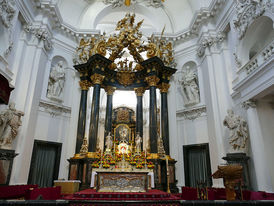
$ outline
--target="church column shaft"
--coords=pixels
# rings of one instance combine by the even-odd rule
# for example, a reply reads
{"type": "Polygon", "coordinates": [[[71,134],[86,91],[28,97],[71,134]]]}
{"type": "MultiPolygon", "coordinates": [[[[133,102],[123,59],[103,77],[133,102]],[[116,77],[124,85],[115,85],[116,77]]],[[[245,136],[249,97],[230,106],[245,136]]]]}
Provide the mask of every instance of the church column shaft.
{"type": "Polygon", "coordinates": [[[136,88],[135,91],[137,98],[136,115],[136,133],[139,133],[140,136],[143,137],[143,94],[145,90],[143,89],[145,88],[136,88]]]}
{"type": "Polygon", "coordinates": [[[90,83],[86,80],[84,80],[79,82],[80,86],[82,90],[81,93],[81,97],[79,111],[78,122],[77,133],[76,146],[75,153],[77,154],[80,152],[81,146],[83,142],[84,135],[85,135],[86,117],[87,99],[88,90],[90,85],[90,83]]]}
{"type": "Polygon", "coordinates": [[[150,91],[150,99],[149,118],[149,130],[150,148],[150,152],[152,153],[156,153],[158,152],[157,145],[157,108],[156,89],[157,83],[159,82],[159,78],[155,75],[151,75],[151,76],[146,77],[145,81],[148,83],[150,91]]]}
{"type": "Polygon", "coordinates": [[[151,153],[156,153],[158,152],[157,147],[157,113],[156,90],[156,86],[151,86],[150,89],[150,104],[149,121],[149,125],[150,143],[150,147],[151,153]]]}
{"type": "MultiPolygon", "coordinates": [[[[112,87],[108,87],[105,89],[107,93],[107,103],[106,108],[105,125],[105,138],[108,134],[108,133],[112,131],[112,116],[113,100],[113,93],[115,89],[112,87]]],[[[105,143],[105,140],[104,141],[105,143]]]]}
{"type": "Polygon", "coordinates": [[[102,83],[104,76],[103,76],[99,74],[94,74],[91,78],[94,84],[93,95],[91,110],[90,120],[89,137],[89,144],[88,151],[91,152],[96,152],[97,140],[98,129],[99,117],[99,111],[100,93],[101,83],[102,83]]]}
{"type": "Polygon", "coordinates": [[[169,129],[168,112],[168,108],[167,93],[169,86],[170,85],[166,83],[162,83],[161,90],[161,128],[162,136],[165,152],[168,156],[170,154],[169,147],[169,129]]]}

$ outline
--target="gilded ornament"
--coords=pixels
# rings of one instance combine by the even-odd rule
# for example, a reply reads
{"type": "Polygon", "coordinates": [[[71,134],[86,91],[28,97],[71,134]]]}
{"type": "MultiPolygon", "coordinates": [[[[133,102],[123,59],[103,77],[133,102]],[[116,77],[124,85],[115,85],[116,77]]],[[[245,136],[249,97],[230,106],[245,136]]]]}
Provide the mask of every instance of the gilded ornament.
{"type": "Polygon", "coordinates": [[[160,84],[159,89],[160,87],[160,92],[163,93],[167,93],[169,88],[170,88],[170,84],[166,83],[165,84],[164,82],[160,84]]]}
{"type": "Polygon", "coordinates": [[[93,74],[90,78],[94,85],[95,84],[102,84],[103,81],[105,76],[104,76],[100,74],[94,73],[96,74],[93,74]]]}
{"type": "Polygon", "coordinates": [[[117,113],[117,121],[120,122],[129,122],[129,114],[128,110],[119,109],[117,113]]]}
{"type": "Polygon", "coordinates": [[[143,96],[144,91],[145,93],[145,88],[141,87],[137,88],[134,88],[135,92],[137,96],[143,96]]]}
{"type": "Polygon", "coordinates": [[[117,79],[119,83],[126,87],[127,86],[131,85],[134,81],[135,77],[135,74],[131,72],[118,72],[117,75],[117,79]]]}
{"type": "Polygon", "coordinates": [[[87,80],[81,80],[83,81],[79,81],[79,84],[81,88],[81,90],[89,90],[89,89],[92,85],[92,83],[87,80]]]}
{"type": "Polygon", "coordinates": [[[114,92],[116,88],[115,87],[107,86],[105,89],[105,90],[108,96],[109,95],[113,95],[114,92]]]}
{"type": "Polygon", "coordinates": [[[156,76],[149,76],[145,78],[145,80],[151,88],[152,85],[153,86],[157,86],[157,83],[161,80],[156,76]]]}

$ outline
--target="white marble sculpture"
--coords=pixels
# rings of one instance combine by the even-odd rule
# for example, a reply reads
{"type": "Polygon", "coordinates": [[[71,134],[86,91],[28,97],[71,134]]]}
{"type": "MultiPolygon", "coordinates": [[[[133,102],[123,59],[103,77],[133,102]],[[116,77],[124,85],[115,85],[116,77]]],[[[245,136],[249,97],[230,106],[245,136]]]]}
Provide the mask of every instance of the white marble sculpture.
{"type": "Polygon", "coordinates": [[[141,147],[142,139],[140,135],[138,134],[140,133],[138,133],[135,139],[136,153],[140,153],[141,151],[141,147]]]}
{"type": "Polygon", "coordinates": [[[24,113],[15,109],[15,105],[14,103],[10,103],[9,106],[9,108],[1,112],[0,113],[0,148],[7,149],[11,149],[11,146],[12,142],[16,137],[18,133],[18,129],[20,125],[21,127],[22,122],[21,121],[21,116],[25,115],[24,114],[24,113]]]}
{"type": "Polygon", "coordinates": [[[53,100],[62,101],[63,95],[64,86],[65,82],[65,76],[64,63],[63,61],[59,61],[56,65],[52,67],[52,69],[50,73],[48,85],[47,97],[53,100]]]}
{"type": "Polygon", "coordinates": [[[106,146],[106,151],[109,152],[111,151],[113,144],[113,142],[112,137],[110,131],[106,137],[105,148],[106,146]]]}
{"type": "Polygon", "coordinates": [[[193,105],[199,103],[200,101],[199,93],[198,78],[196,73],[194,69],[191,69],[188,65],[185,70],[183,70],[182,78],[183,79],[179,80],[181,86],[184,102],[185,106],[193,105]]]}
{"type": "Polygon", "coordinates": [[[247,122],[241,117],[237,115],[236,116],[232,110],[228,110],[227,112],[228,114],[225,118],[223,122],[224,126],[228,127],[228,128],[230,131],[230,136],[229,143],[231,146],[234,152],[246,152],[247,148],[248,133],[247,122]]]}

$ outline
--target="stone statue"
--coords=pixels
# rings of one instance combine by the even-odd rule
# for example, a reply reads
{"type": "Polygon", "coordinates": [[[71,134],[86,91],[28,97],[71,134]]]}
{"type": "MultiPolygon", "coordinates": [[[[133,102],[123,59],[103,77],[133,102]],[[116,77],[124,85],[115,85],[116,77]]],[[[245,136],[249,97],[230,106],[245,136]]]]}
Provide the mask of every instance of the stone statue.
{"type": "Polygon", "coordinates": [[[184,101],[184,102],[186,106],[189,105],[196,104],[200,102],[199,91],[198,82],[198,78],[196,72],[188,66],[187,66],[185,70],[183,72],[182,79],[180,80],[179,81],[181,85],[184,101]]]}
{"type": "Polygon", "coordinates": [[[230,137],[229,144],[232,146],[233,150],[242,150],[246,148],[246,145],[248,137],[248,133],[247,122],[241,117],[237,115],[236,116],[232,110],[228,110],[227,112],[228,114],[225,118],[223,122],[224,126],[228,127],[228,128],[230,131],[230,137]]]}
{"type": "Polygon", "coordinates": [[[51,99],[60,101],[62,98],[63,88],[64,90],[65,76],[64,63],[63,61],[59,61],[56,65],[52,67],[49,78],[48,87],[47,97],[51,99]]]}
{"type": "Polygon", "coordinates": [[[24,113],[15,109],[15,103],[10,103],[9,106],[9,108],[5,110],[0,113],[0,147],[2,148],[11,149],[12,140],[17,136],[19,125],[20,127],[22,123],[21,120],[21,116],[25,115],[24,114],[24,113]]]}
{"type": "Polygon", "coordinates": [[[105,148],[106,146],[106,151],[111,151],[113,144],[111,133],[109,132],[107,136],[106,137],[105,148]]]}
{"type": "Polygon", "coordinates": [[[135,139],[136,152],[139,153],[141,152],[141,147],[142,139],[140,135],[139,134],[138,132],[137,135],[135,139]]]}

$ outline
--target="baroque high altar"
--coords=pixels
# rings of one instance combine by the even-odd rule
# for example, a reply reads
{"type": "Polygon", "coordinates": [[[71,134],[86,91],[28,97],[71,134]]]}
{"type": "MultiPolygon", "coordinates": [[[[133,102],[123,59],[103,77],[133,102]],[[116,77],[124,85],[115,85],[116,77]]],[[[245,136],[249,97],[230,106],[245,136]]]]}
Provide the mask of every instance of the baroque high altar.
{"type": "Polygon", "coordinates": [[[81,189],[88,188],[92,180],[92,173],[97,172],[97,191],[145,191],[149,182],[154,182],[155,189],[177,191],[175,175],[175,160],[169,156],[169,136],[167,96],[170,78],[175,72],[172,44],[161,38],[152,36],[145,41],[140,30],[143,20],[135,24],[135,15],[126,14],[124,18],[117,23],[116,33],[107,38],[104,33],[98,38],[82,39],[76,51],[77,55],[74,60],[75,68],[80,74],[81,98],[79,112],[76,148],[74,157],[70,158],[69,179],[74,180],[81,180],[81,189]],[[115,90],[135,91],[137,98],[136,112],[126,107],[122,107],[112,110],[112,98],[115,90]],[[102,87],[107,92],[107,100],[105,124],[104,149],[99,149],[97,145],[98,133],[99,107],[100,91],[102,87]],[[149,148],[143,148],[143,93],[148,89],[150,95],[149,120],[149,148]],[[93,86],[93,94],[90,119],[89,136],[85,137],[87,99],[88,89],[93,86]],[[156,89],[160,89],[161,97],[161,135],[157,123],[156,89]],[[147,173],[152,173],[153,180],[147,181],[147,173]]]}

